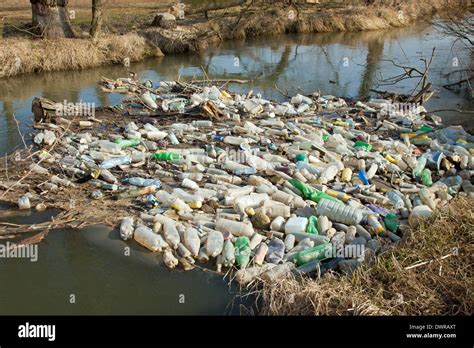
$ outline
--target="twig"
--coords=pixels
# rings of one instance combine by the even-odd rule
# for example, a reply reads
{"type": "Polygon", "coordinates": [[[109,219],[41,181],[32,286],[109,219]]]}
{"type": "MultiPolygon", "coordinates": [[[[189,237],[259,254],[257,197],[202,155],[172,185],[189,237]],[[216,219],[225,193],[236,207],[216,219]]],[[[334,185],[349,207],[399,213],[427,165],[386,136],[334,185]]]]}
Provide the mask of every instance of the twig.
{"type": "Polygon", "coordinates": [[[15,116],[14,112],[13,115],[12,113],[13,117],[13,118],[16,124],[18,132],[22,140],[23,144],[26,150],[27,148],[28,150],[28,145],[27,147],[24,136],[21,131],[20,127],[19,122],[15,116]]]}
{"type": "Polygon", "coordinates": [[[438,259],[434,259],[429,261],[420,262],[404,268],[406,270],[412,269],[428,264],[430,264],[435,261],[440,261],[454,255],[451,253],[450,253],[438,259]]]}

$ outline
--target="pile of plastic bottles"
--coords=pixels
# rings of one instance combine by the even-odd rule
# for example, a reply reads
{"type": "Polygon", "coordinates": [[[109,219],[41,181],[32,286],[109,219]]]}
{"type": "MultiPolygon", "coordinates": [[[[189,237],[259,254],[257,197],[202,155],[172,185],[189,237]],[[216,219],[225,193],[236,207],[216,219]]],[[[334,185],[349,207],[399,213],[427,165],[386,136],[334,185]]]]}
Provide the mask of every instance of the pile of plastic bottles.
{"type": "MultiPolygon", "coordinates": [[[[259,278],[271,281],[292,272],[303,274],[323,273],[331,269],[349,273],[365,262],[370,262],[381,249],[399,241],[408,229],[414,228],[459,193],[473,197],[474,137],[459,127],[441,127],[439,118],[427,114],[422,106],[410,113],[392,112],[391,101],[375,99],[365,104],[360,102],[350,105],[343,99],[330,96],[296,96],[284,103],[271,102],[258,95],[232,95],[215,87],[207,88],[186,98],[175,98],[170,93],[173,83],[162,83],[159,91],[142,96],[149,108],[165,111],[187,110],[211,103],[222,112],[226,121],[218,123],[204,119],[185,123],[157,124],[129,120],[125,111],[121,130],[111,129],[96,136],[87,131],[67,134],[55,149],[63,154],[59,157],[45,152],[39,156],[51,156],[43,163],[60,163],[63,174],[55,173],[47,183],[49,189],[73,185],[89,185],[92,199],[104,199],[103,191],[111,192],[114,199],[128,199],[145,208],[134,215],[117,218],[123,240],[133,239],[153,252],[163,252],[163,263],[171,269],[179,265],[190,270],[196,261],[218,269],[237,267],[237,281],[243,284],[259,278]]],[[[42,146],[50,145],[54,135],[45,131],[34,138],[42,146]]],[[[22,195],[20,207],[30,207],[22,195]]],[[[49,171],[36,164],[35,171],[49,171]]]]}

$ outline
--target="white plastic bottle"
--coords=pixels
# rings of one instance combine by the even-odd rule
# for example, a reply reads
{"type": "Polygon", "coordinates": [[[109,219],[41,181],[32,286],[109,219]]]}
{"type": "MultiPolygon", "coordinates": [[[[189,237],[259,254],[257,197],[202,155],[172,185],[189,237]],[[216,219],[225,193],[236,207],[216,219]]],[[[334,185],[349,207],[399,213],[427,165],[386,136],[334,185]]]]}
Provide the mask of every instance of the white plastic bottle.
{"type": "Polygon", "coordinates": [[[168,246],[168,245],[162,237],[161,235],[156,234],[149,228],[143,225],[139,225],[135,230],[133,236],[135,240],[140,244],[152,251],[156,252],[160,251],[168,246]]]}
{"type": "Polygon", "coordinates": [[[179,233],[175,225],[169,223],[165,223],[163,226],[164,237],[166,241],[173,249],[177,248],[180,242],[180,238],[179,233]]]}
{"type": "Polygon", "coordinates": [[[186,248],[190,251],[192,255],[196,257],[198,255],[200,247],[200,239],[197,230],[193,228],[190,227],[185,230],[184,235],[184,244],[186,248]]]}
{"type": "Polygon", "coordinates": [[[123,240],[127,240],[132,238],[134,231],[134,225],[133,227],[134,222],[132,217],[126,217],[121,221],[120,228],[120,235],[123,240]]]}
{"type": "Polygon", "coordinates": [[[235,236],[239,237],[240,236],[244,236],[251,237],[255,232],[252,225],[241,222],[229,220],[228,219],[218,218],[216,224],[216,230],[223,232],[228,232],[235,236]]]}

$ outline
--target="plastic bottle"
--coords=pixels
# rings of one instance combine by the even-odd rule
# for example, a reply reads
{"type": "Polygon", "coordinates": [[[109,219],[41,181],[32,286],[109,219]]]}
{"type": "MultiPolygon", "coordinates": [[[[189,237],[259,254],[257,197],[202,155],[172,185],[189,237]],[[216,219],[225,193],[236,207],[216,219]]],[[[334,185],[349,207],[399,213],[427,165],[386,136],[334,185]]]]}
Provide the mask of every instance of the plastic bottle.
{"type": "Polygon", "coordinates": [[[261,207],[256,210],[260,211],[266,215],[271,218],[274,218],[280,216],[286,218],[288,218],[291,214],[291,210],[290,206],[278,203],[274,201],[265,201],[263,206],[261,207]]]}
{"type": "Polygon", "coordinates": [[[287,263],[280,264],[273,267],[261,274],[260,276],[262,279],[270,284],[290,274],[295,267],[294,263],[290,262],[285,262],[287,263]]]}
{"type": "Polygon", "coordinates": [[[218,218],[216,222],[216,230],[223,232],[228,232],[235,236],[242,236],[251,237],[255,232],[251,224],[248,224],[241,222],[229,220],[228,219],[218,218]]]}
{"type": "Polygon", "coordinates": [[[126,217],[121,221],[120,228],[120,235],[123,240],[127,240],[132,238],[133,237],[134,229],[134,222],[132,217],[126,217]]]}
{"type": "Polygon", "coordinates": [[[117,166],[130,164],[131,160],[130,156],[123,156],[119,157],[116,157],[108,159],[102,162],[99,166],[100,169],[109,169],[113,168],[117,166]]]}
{"type": "Polygon", "coordinates": [[[185,230],[184,235],[184,245],[191,253],[194,257],[197,257],[200,247],[200,239],[198,233],[199,232],[195,229],[190,227],[185,230]]]}
{"type": "Polygon", "coordinates": [[[298,266],[300,266],[309,262],[316,259],[319,260],[324,260],[332,257],[333,245],[330,243],[325,243],[314,247],[297,253],[295,257],[296,262],[298,266]]]}
{"type": "Polygon", "coordinates": [[[26,210],[31,208],[31,204],[29,199],[28,196],[24,195],[22,196],[20,196],[18,200],[18,205],[20,210],[26,210]]]}
{"type": "Polygon", "coordinates": [[[422,188],[418,193],[419,196],[424,205],[425,205],[429,206],[432,211],[436,210],[436,202],[434,198],[435,198],[433,193],[426,188],[422,188]]]}
{"type": "Polygon", "coordinates": [[[284,255],[285,248],[285,244],[284,243],[281,239],[277,238],[273,238],[269,243],[268,246],[268,250],[267,254],[266,259],[268,263],[273,263],[278,264],[282,259],[284,255]]]}
{"type": "Polygon", "coordinates": [[[272,221],[270,225],[270,229],[274,231],[282,231],[283,229],[283,227],[286,221],[285,218],[279,215],[272,221]]]}
{"type": "Polygon", "coordinates": [[[288,251],[294,248],[295,243],[296,239],[294,235],[292,234],[287,234],[284,241],[285,246],[285,250],[288,251]]]}
{"type": "Polygon", "coordinates": [[[257,173],[257,169],[253,167],[243,166],[244,167],[236,168],[233,171],[232,169],[233,174],[238,175],[252,175],[257,173]]]}
{"type": "Polygon", "coordinates": [[[412,211],[410,215],[408,220],[410,227],[414,228],[418,227],[418,226],[423,220],[428,219],[432,216],[433,212],[429,206],[425,205],[417,205],[412,211]]]}
{"type": "Polygon", "coordinates": [[[396,214],[390,213],[386,215],[384,219],[384,223],[387,229],[393,232],[395,232],[397,231],[400,224],[400,223],[396,214]]]}
{"type": "Polygon", "coordinates": [[[235,261],[236,265],[240,268],[244,268],[248,265],[250,258],[251,251],[249,238],[245,236],[241,236],[236,239],[235,244],[235,261]]]}
{"type": "Polygon", "coordinates": [[[161,186],[161,181],[158,179],[146,179],[139,177],[131,177],[126,180],[126,181],[129,185],[141,187],[155,186],[156,188],[160,188],[161,186]]]}
{"type": "Polygon", "coordinates": [[[192,190],[197,190],[199,189],[199,185],[197,183],[190,179],[186,178],[184,178],[181,184],[183,187],[188,188],[192,190]]]}
{"type": "Polygon", "coordinates": [[[306,230],[308,223],[308,218],[302,217],[293,217],[289,219],[288,220],[285,225],[285,233],[287,234],[297,232],[306,232],[306,230]]]}
{"type": "Polygon", "coordinates": [[[413,176],[420,176],[420,175],[422,171],[425,167],[427,162],[427,160],[426,156],[421,156],[418,160],[412,172],[413,176]]]}
{"type": "Polygon", "coordinates": [[[373,163],[370,167],[368,171],[366,172],[366,176],[369,180],[373,178],[377,172],[378,168],[378,165],[375,163],[373,163]]]}
{"type": "Polygon", "coordinates": [[[426,168],[421,171],[421,178],[423,185],[427,186],[429,187],[433,185],[432,177],[431,176],[431,171],[428,169],[426,168]]]}
{"type": "Polygon", "coordinates": [[[166,222],[163,226],[163,234],[166,241],[173,249],[177,248],[180,242],[180,236],[175,224],[167,223],[166,222]]]}
{"type": "Polygon", "coordinates": [[[306,232],[312,234],[318,234],[318,218],[315,216],[310,216],[308,219],[308,224],[306,228],[306,232]]]}
{"type": "Polygon", "coordinates": [[[323,198],[319,202],[316,209],[316,214],[319,216],[323,215],[328,217],[332,221],[343,223],[349,225],[355,225],[359,224],[362,219],[362,214],[361,210],[352,207],[339,202],[337,202],[323,198]]]}
{"type": "Polygon", "coordinates": [[[350,182],[352,177],[352,170],[349,168],[344,168],[341,174],[341,181],[346,182],[350,182]]]}
{"type": "Polygon", "coordinates": [[[99,147],[101,152],[106,152],[112,154],[120,154],[123,152],[121,151],[122,147],[118,144],[114,143],[107,140],[102,140],[98,142],[99,147]]]}
{"type": "Polygon", "coordinates": [[[56,184],[67,187],[72,186],[73,186],[73,184],[70,180],[64,179],[61,178],[55,175],[53,175],[50,180],[52,182],[50,183],[56,184]]]}
{"type": "Polygon", "coordinates": [[[178,264],[178,259],[174,257],[174,256],[170,250],[165,250],[163,256],[163,262],[167,267],[171,269],[175,268],[178,264]]]}
{"type": "Polygon", "coordinates": [[[338,173],[338,169],[337,166],[333,165],[330,165],[322,172],[319,178],[319,181],[324,184],[329,182],[333,180],[337,174],[338,173]]]}
{"type": "Polygon", "coordinates": [[[367,224],[375,234],[380,234],[386,231],[379,221],[376,215],[372,214],[368,214],[366,218],[367,220],[367,224]]]}
{"type": "Polygon", "coordinates": [[[236,261],[235,256],[235,248],[230,239],[229,239],[224,242],[223,252],[222,253],[223,261],[223,265],[226,267],[231,267],[235,262],[236,261]]]}
{"type": "Polygon", "coordinates": [[[218,231],[210,231],[207,235],[206,244],[205,246],[207,255],[211,257],[217,257],[222,252],[224,243],[224,238],[222,233],[218,231]]]}
{"type": "Polygon", "coordinates": [[[182,155],[177,153],[165,152],[161,152],[159,153],[155,153],[153,156],[155,159],[165,161],[181,160],[182,159],[182,155]]]}
{"type": "Polygon", "coordinates": [[[343,192],[333,190],[328,188],[328,189],[325,190],[325,193],[343,202],[346,202],[350,200],[351,198],[351,196],[343,192]]]}
{"type": "Polygon", "coordinates": [[[149,228],[143,225],[139,225],[135,230],[133,236],[136,241],[148,249],[154,252],[158,252],[167,247],[168,245],[162,237],[161,235],[156,234],[149,228]]]}
{"type": "Polygon", "coordinates": [[[140,139],[118,139],[114,141],[117,144],[122,148],[127,147],[132,147],[136,146],[140,144],[140,139]]]}
{"type": "Polygon", "coordinates": [[[254,261],[257,265],[261,266],[267,254],[268,250],[268,245],[264,243],[261,243],[258,247],[255,253],[254,261]]]}
{"type": "Polygon", "coordinates": [[[387,192],[386,196],[390,201],[391,204],[397,209],[402,209],[404,206],[405,208],[405,203],[401,195],[399,195],[396,191],[392,190],[392,191],[387,192]]]}
{"type": "Polygon", "coordinates": [[[292,179],[288,181],[296,188],[302,192],[303,196],[305,199],[309,199],[313,201],[318,202],[322,199],[325,199],[334,201],[339,203],[340,201],[337,199],[325,193],[310,187],[304,184],[300,181],[296,179],[292,179]]]}

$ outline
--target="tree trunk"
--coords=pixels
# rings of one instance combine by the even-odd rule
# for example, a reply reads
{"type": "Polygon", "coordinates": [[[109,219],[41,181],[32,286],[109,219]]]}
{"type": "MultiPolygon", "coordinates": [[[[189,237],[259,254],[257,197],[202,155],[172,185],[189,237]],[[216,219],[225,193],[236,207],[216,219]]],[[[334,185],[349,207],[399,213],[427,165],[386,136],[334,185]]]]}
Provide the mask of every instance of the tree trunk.
{"type": "Polygon", "coordinates": [[[190,7],[185,8],[185,14],[187,15],[212,11],[224,9],[239,6],[244,4],[248,1],[246,0],[230,0],[224,1],[220,0],[216,0],[216,1],[209,2],[209,3],[203,6],[197,7],[190,7]]]}
{"type": "Polygon", "coordinates": [[[92,19],[90,31],[90,36],[91,34],[92,39],[96,39],[98,36],[100,32],[102,24],[102,0],[92,0],[92,19]]]}
{"type": "Polygon", "coordinates": [[[75,36],[70,23],[67,5],[68,0],[30,0],[32,8],[32,22],[34,29],[40,35],[45,38],[56,38],[65,37],[70,38],[75,36]]]}

